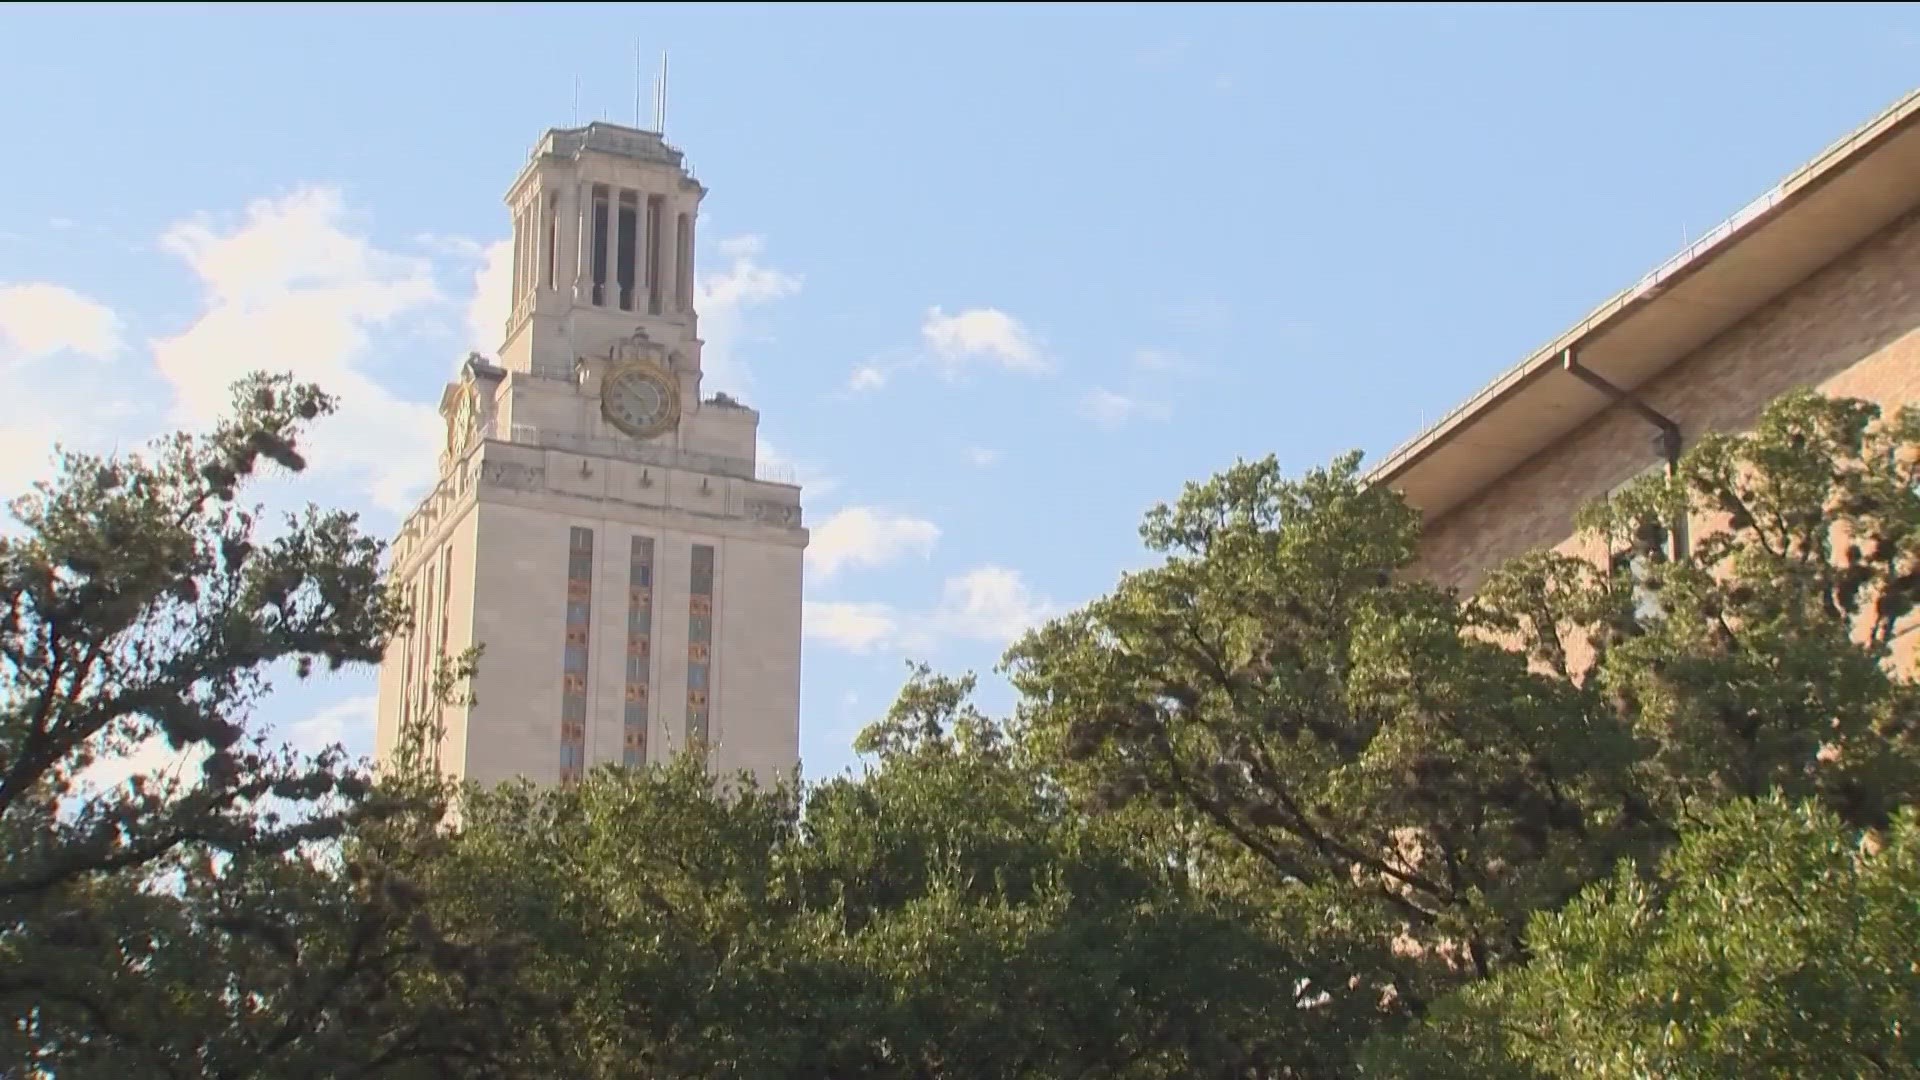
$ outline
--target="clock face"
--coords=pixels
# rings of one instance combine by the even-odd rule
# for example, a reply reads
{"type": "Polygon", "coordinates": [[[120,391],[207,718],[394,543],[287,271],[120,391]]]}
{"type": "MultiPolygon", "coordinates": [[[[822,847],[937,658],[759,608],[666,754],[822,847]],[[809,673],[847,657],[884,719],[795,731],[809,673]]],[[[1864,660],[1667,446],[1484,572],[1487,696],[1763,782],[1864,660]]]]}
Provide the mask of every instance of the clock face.
{"type": "Polygon", "coordinates": [[[449,452],[457,455],[464,452],[470,444],[475,431],[478,410],[475,392],[469,385],[461,390],[458,401],[449,412],[447,448],[449,452]]]}
{"type": "Polygon", "coordinates": [[[679,404],[677,390],[669,376],[649,365],[635,365],[620,369],[608,375],[602,391],[602,414],[620,430],[632,437],[642,439],[655,437],[669,429],[677,418],[679,404]]]}
{"type": "Polygon", "coordinates": [[[476,433],[478,414],[478,404],[475,391],[471,387],[463,394],[455,416],[456,436],[456,446],[463,450],[469,445],[476,433]]]}

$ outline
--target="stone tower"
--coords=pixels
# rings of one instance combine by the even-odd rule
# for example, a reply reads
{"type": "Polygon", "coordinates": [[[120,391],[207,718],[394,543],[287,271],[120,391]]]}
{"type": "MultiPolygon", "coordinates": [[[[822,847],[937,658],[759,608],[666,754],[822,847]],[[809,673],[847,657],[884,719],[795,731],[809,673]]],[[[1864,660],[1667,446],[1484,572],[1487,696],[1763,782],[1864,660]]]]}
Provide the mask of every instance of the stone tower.
{"type": "Polygon", "coordinates": [[[472,356],[440,398],[446,433],[437,486],[407,518],[393,548],[393,574],[416,612],[412,631],[393,641],[380,672],[377,754],[390,754],[402,725],[424,716],[441,720],[438,760],[443,771],[489,784],[519,775],[541,782],[567,782],[599,764],[659,761],[699,746],[716,772],[752,769],[763,782],[792,775],[798,756],[803,529],[798,487],[756,465],[757,412],[723,394],[703,398],[694,280],[694,227],[704,190],[660,134],[598,122],[545,133],[506,196],[513,226],[512,306],[497,364],[472,356]],[[435,660],[483,645],[471,706],[436,707],[430,690],[435,660]]]}

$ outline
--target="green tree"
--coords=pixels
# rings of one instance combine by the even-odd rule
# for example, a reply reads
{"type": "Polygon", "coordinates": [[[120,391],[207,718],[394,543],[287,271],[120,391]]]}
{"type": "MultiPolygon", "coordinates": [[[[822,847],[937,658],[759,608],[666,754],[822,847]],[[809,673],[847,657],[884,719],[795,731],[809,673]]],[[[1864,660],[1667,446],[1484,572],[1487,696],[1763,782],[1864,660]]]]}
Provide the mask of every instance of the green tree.
{"type": "Polygon", "coordinates": [[[1669,477],[1651,478],[1582,512],[1581,523],[1609,549],[1611,574],[1561,554],[1533,554],[1497,572],[1474,603],[1489,623],[1507,632],[1537,666],[1597,693],[1631,730],[1639,749],[1629,770],[1640,813],[1681,844],[1657,879],[1639,880],[1629,868],[1560,917],[1537,919],[1527,941],[1541,956],[1491,989],[1466,991],[1384,1057],[1398,1071],[1437,1071],[1442,1060],[1521,1075],[1915,1075],[1910,1014],[1889,1004],[1889,995],[1912,994],[1910,958],[1920,933],[1916,910],[1873,890],[1912,871],[1903,848],[1858,874],[1835,861],[1863,828],[1874,837],[1920,799],[1911,658],[1896,651],[1920,590],[1920,412],[1904,408],[1888,419],[1871,403],[1795,392],[1770,405],[1751,432],[1701,438],[1669,477]],[[1699,534],[1685,559],[1672,558],[1680,521],[1699,534]],[[1790,814],[1779,799],[1808,801],[1790,814]]]}
{"type": "Polygon", "coordinates": [[[744,780],[719,785],[692,759],[641,770],[600,768],[575,787],[540,790],[521,784],[469,795],[464,828],[434,885],[446,925],[510,926],[541,941],[527,976],[543,991],[578,1003],[546,1049],[523,1058],[525,1070],[594,1077],[793,1076],[1118,1077],[1304,1075],[1318,1050],[1300,1039],[1298,968],[1254,912],[1178,889],[1118,833],[1075,812],[1011,756],[1005,736],[966,702],[972,678],[947,679],[917,668],[891,714],[861,737],[879,756],[874,770],[821,784],[806,795],[758,789],[744,780]]]}
{"type": "Polygon", "coordinates": [[[1626,856],[1643,865],[1729,800],[1783,793],[1813,798],[1854,825],[1878,825],[1916,798],[1915,689],[1893,652],[1920,596],[1920,411],[1883,419],[1871,403],[1794,393],[1771,405],[1751,433],[1700,438],[1674,472],[1583,510],[1579,524],[1612,552],[1607,567],[1547,551],[1501,566],[1467,599],[1417,580],[1417,516],[1390,490],[1365,484],[1354,456],[1290,480],[1270,460],[1236,466],[1149,514],[1141,534],[1164,564],[1125,578],[1111,594],[1027,636],[1007,658],[1022,700],[1020,742],[1081,805],[1160,822],[1156,842],[1190,860],[1197,880],[1255,898],[1350,972],[1323,984],[1334,1006],[1322,1015],[1350,1024],[1374,998],[1389,1020],[1413,1018],[1449,991],[1526,963],[1529,918],[1559,908],[1626,856]],[[1680,521],[1696,534],[1687,558],[1671,558],[1680,521]]]}
{"type": "Polygon", "coordinates": [[[233,414],[206,435],[165,438],[149,454],[109,458],[63,453],[58,477],[11,504],[20,529],[0,541],[0,1007],[0,1060],[62,1078],[112,1075],[221,1077],[390,1075],[424,1061],[485,1060],[499,1040],[485,1018],[508,953],[490,945],[454,943],[436,931],[405,876],[438,829],[437,785],[419,778],[377,784],[338,750],[297,755],[249,725],[275,668],[297,674],[377,661],[389,632],[405,617],[384,591],[380,543],[362,535],[352,514],[310,508],[273,528],[235,500],[266,464],[300,471],[299,435],[334,403],[314,387],[258,375],[236,386],[233,414]],[[176,778],[140,774],[118,785],[89,784],[94,763],[149,744],[200,753],[202,762],[176,778]]]}
{"type": "Polygon", "coordinates": [[[1310,978],[1288,944],[1254,908],[1196,890],[1121,818],[1089,818],[1065,798],[1000,726],[969,704],[975,677],[948,678],[915,665],[892,710],[862,734],[857,745],[878,749],[878,767],[861,777],[832,780],[810,793],[805,821],[807,843],[796,851],[809,908],[822,913],[899,1004],[884,1014],[884,1040],[899,1060],[919,1065],[893,1075],[1108,1077],[1314,1075],[1326,1064],[1328,1048],[1312,1040],[1302,1016],[1310,978]]]}
{"type": "Polygon", "coordinates": [[[1580,519],[1612,551],[1615,575],[1601,579],[1558,556],[1537,556],[1506,570],[1489,596],[1495,603],[1538,590],[1545,579],[1571,583],[1556,612],[1510,602],[1535,657],[1561,652],[1563,641],[1581,642],[1592,659],[1586,670],[1566,674],[1595,686],[1640,738],[1645,753],[1637,768],[1643,788],[1669,826],[1684,827],[1729,798],[1759,798],[1774,790],[1816,798],[1857,825],[1880,824],[1920,792],[1920,758],[1915,755],[1917,700],[1909,662],[1895,663],[1894,645],[1920,599],[1920,412],[1907,407],[1888,419],[1872,403],[1799,391],[1774,402],[1748,434],[1705,436],[1683,457],[1672,478],[1648,478],[1617,499],[1590,504],[1580,519]],[[1671,560],[1671,525],[1685,517],[1699,534],[1687,559],[1671,560]]]}
{"type": "Polygon", "coordinates": [[[1112,594],[1026,637],[1008,656],[1022,695],[1023,738],[1069,791],[1094,808],[1159,806],[1168,825],[1197,818],[1215,842],[1195,849],[1196,871],[1218,888],[1235,878],[1301,933],[1323,938],[1347,968],[1326,975],[1327,1017],[1414,1011],[1437,992],[1522,957],[1521,931],[1531,911],[1563,902],[1638,840],[1620,780],[1633,748],[1621,723],[1583,688],[1529,668],[1525,658],[1482,636],[1474,615],[1442,590],[1405,578],[1417,536],[1415,516],[1394,493],[1362,484],[1354,456],[1295,481],[1282,477],[1273,459],[1237,466],[1147,515],[1142,537],[1166,562],[1125,578],[1112,594]]]}
{"type": "Polygon", "coordinates": [[[1650,881],[1628,865],[1560,912],[1538,915],[1528,933],[1535,956],[1526,966],[1444,1000],[1411,1035],[1371,1048],[1369,1073],[1386,1076],[1639,1077],[1920,1077],[1920,828],[1912,810],[1900,812],[1886,835],[1854,829],[1817,804],[1773,799],[1739,800],[1714,810],[1668,854],[1650,881]]]}
{"type": "Polygon", "coordinates": [[[787,954],[778,933],[778,857],[791,838],[796,804],[786,791],[763,792],[743,783],[722,790],[693,756],[685,754],[671,766],[641,771],[602,767],[575,784],[541,789],[521,780],[466,793],[460,805],[462,827],[427,883],[441,924],[479,936],[524,935],[534,946],[522,976],[533,990],[573,1004],[565,1017],[530,1017],[517,1074],[587,1077],[663,1077],[709,1075],[767,1075],[790,1010],[809,1007],[816,994],[805,984],[805,957],[787,954]]]}

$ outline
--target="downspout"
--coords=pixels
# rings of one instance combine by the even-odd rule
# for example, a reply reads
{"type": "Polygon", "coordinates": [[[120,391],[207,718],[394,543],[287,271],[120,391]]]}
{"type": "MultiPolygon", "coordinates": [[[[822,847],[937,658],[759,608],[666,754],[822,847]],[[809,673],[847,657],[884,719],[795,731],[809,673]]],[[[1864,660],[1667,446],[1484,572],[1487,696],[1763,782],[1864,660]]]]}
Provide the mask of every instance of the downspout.
{"type": "MultiPolygon", "coordinates": [[[[1657,442],[1666,464],[1668,478],[1676,475],[1683,444],[1683,436],[1677,423],[1647,404],[1637,396],[1616,386],[1602,376],[1583,366],[1571,346],[1562,352],[1562,367],[1569,373],[1637,413],[1658,429],[1657,442]]],[[[1674,558],[1686,558],[1687,536],[1683,522],[1671,530],[1674,543],[1674,558]]]]}

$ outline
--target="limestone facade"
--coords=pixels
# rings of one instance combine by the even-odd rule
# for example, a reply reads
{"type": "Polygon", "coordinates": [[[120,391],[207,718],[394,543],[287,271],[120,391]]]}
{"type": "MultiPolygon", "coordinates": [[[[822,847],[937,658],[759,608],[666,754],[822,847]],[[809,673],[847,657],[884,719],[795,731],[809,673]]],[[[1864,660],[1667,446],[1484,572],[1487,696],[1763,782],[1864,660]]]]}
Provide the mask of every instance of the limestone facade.
{"type": "Polygon", "coordinates": [[[417,617],[392,644],[380,673],[377,755],[388,756],[403,725],[426,715],[444,728],[436,753],[444,772],[486,783],[522,776],[544,784],[569,780],[600,764],[657,762],[699,745],[718,774],[750,769],[763,783],[792,775],[798,764],[802,559],[807,542],[797,485],[757,462],[758,412],[724,395],[703,396],[693,281],[693,227],[703,192],[678,153],[653,132],[598,123],[546,133],[507,195],[515,237],[513,304],[497,363],[471,357],[440,401],[447,431],[438,484],[404,523],[393,547],[393,576],[417,617]],[[483,647],[469,705],[436,708],[431,695],[433,665],[474,645],[483,647]],[[660,397],[615,397],[615,384],[636,372],[668,391],[660,397]],[[635,409],[653,412],[637,427],[635,409]]]}

